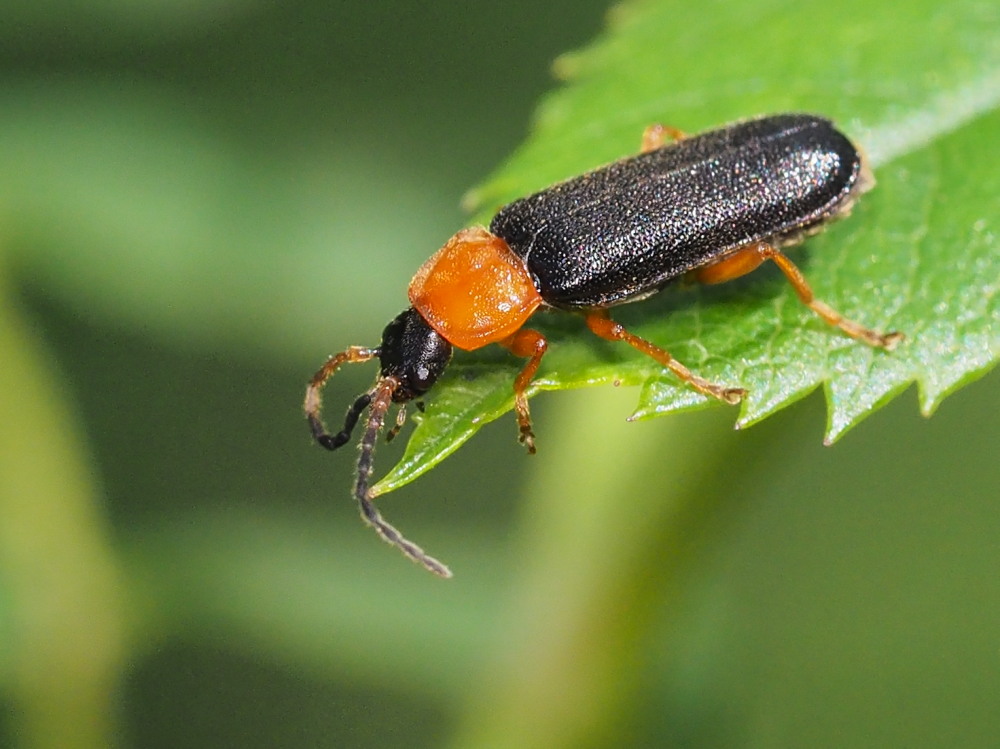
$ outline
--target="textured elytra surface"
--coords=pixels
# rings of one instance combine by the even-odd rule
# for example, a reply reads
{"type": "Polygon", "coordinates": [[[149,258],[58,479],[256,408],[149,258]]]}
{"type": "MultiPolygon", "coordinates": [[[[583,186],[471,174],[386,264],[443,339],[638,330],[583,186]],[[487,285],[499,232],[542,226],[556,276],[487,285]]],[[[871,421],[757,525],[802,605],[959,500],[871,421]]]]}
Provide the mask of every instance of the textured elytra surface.
{"type": "Polygon", "coordinates": [[[855,148],[828,120],[805,114],[784,114],[738,123],[685,138],[665,146],[591,171],[504,206],[490,223],[490,231],[504,239],[525,260],[546,303],[565,309],[616,305],[662,287],[666,282],[750,242],[803,234],[807,228],[822,223],[848,204],[860,182],[861,160],[855,148]]]}
{"type": "MultiPolygon", "coordinates": [[[[488,223],[490,209],[636,151],[643,127],[658,120],[692,133],[765,112],[812,111],[828,116],[870,155],[878,185],[855,206],[852,215],[792,252],[819,298],[867,326],[904,331],[908,339],[893,352],[876,351],[843,336],[805,310],[772,267],[722,288],[669,288],[655,298],[615,312],[632,330],[658,343],[705,378],[750,391],[735,416],[737,426],[748,426],[821,388],[829,405],[825,439],[830,442],[915,383],[920,410],[929,416],[949,393],[989,372],[1000,354],[1000,263],[996,219],[1000,212],[1000,162],[991,140],[1000,127],[1000,46],[983,22],[984,4],[969,2],[939,12],[931,35],[925,21],[894,18],[889,9],[871,8],[856,16],[833,8],[783,9],[781,24],[761,25],[752,36],[744,33],[736,14],[705,12],[688,16],[681,34],[669,9],[651,4],[622,6],[612,29],[591,47],[563,58],[558,67],[570,84],[541,102],[532,136],[469,201],[485,210],[476,219],[488,223]],[[825,28],[823,44],[802,45],[799,28],[825,28]],[[705,55],[704,39],[726,39],[725,55],[705,55]],[[831,65],[830,49],[854,50],[831,65]],[[794,63],[770,50],[795,48],[794,63]],[[948,46],[957,36],[964,40],[960,55],[948,46]]],[[[410,481],[456,449],[484,423],[510,410],[513,395],[505,389],[519,369],[519,361],[485,366],[474,357],[459,357],[438,386],[424,420],[415,430],[402,461],[377,487],[382,493],[410,481]]],[[[581,322],[547,317],[538,324],[550,336],[550,348],[533,391],[615,382],[641,386],[636,418],[716,405],[687,389],[638,354],[589,340],[581,322]]]]}

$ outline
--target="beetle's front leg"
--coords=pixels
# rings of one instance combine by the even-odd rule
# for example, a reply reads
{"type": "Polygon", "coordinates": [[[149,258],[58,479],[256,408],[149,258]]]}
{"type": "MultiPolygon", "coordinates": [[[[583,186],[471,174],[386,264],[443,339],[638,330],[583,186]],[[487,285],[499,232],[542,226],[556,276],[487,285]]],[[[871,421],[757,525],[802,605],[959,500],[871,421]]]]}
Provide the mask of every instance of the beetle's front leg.
{"type": "Polygon", "coordinates": [[[515,407],[520,433],[519,439],[527,448],[530,455],[536,452],[526,391],[534,376],[547,349],[547,339],[539,332],[525,327],[499,343],[519,357],[531,357],[522,370],[515,379],[514,385],[515,399],[515,407]]]}

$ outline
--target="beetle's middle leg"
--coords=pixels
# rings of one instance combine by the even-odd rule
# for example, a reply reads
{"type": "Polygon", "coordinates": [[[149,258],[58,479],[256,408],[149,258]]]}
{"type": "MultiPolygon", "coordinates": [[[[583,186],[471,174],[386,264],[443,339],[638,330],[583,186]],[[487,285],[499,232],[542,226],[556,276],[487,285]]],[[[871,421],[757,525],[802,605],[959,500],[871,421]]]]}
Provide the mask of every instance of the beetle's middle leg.
{"type": "Polygon", "coordinates": [[[666,367],[684,382],[703,394],[708,395],[730,404],[737,404],[748,392],[741,388],[730,388],[709,381],[693,373],[685,366],[672,357],[670,353],[650,342],[628,331],[619,323],[612,320],[606,309],[597,309],[586,312],[586,322],[590,330],[601,338],[613,341],[623,341],[666,367]]]}
{"type": "Polygon", "coordinates": [[[769,243],[761,241],[750,244],[738,249],[718,262],[695,271],[695,278],[702,283],[719,283],[739,277],[753,270],[766,260],[774,261],[789,281],[802,302],[828,323],[839,328],[849,336],[873,346],[893,350],[905,336],[899,332],[880,333],[845,317],[827,304],[815,298],[813,291],[797,266],[781,251],[769,243]]]}

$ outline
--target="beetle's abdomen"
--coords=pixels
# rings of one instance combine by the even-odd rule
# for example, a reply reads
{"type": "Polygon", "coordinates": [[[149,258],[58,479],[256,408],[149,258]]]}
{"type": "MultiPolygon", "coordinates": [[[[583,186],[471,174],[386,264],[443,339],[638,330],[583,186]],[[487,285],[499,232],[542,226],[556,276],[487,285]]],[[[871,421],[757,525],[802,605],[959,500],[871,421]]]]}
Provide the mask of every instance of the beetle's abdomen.
{"type": "Polygon", "coordinates": [[[489,226],[491,232],[505,240],[516,254],[524,258],[545,303],[558,307],[604,307],[650,293],[676,277],[725,255],[726,251],[754,241],[796,235],[829,219],[850,203],[858,191],[862,160],[855,146],[826,119],[804,114],[785,114],[738,123],[616,162],[502,207],[489,226]]]}

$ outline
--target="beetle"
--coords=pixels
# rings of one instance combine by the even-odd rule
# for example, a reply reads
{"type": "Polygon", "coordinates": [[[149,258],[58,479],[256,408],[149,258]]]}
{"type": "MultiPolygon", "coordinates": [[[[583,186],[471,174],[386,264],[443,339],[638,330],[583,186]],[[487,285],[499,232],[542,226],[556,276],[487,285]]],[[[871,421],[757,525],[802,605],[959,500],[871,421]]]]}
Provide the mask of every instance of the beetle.
{"type": "Polygon", "coordinates": [[[626,330],[609,316],[609,308],[648,297],[676,279],[689,278],[705,283],[718,283],[747,274],[768,259],[776,263],[805,305],[848,336],[890,351],[904,338],[900,332],[880,333],[848,319],[815,297],[801,272],[782,251],[849,213],[859,196],[875,184],[862,152],[825,117],[789,112],[745,120],[693,136],[658,124],[645,129],[640,153],[570,179],[502,207],[486,227],[461,229],[415,273],[408,290],[410,306],[387,325],[377,348],[354,346],[330,357],[308,384],[304,408],[314,439],[331,451],[347,443],[364,410],[370,409],[360,446],[354,495],[364,519],[388,542],[435,574],[450,578],[449,569],[404,537],[375,509],[369,487],[375,444],[391,403],[401,404],[390,439],[405,420],[405,404],[425,394],[444,371],[455,348],[471,351],[495,342],[528,361],[513,382],[520,440],[532,454],[536,452],[526,392],[549,345],[541,333],[524,325],[539,307],[579,312],[592,332],[607,340],[622,341],[654,359],[695,390],[729,404],[739,403],[746,390],[711,382],[690,371],[664,349],[626,330]],[[331,435],[321,420],[321,390],[340,365],[376,359],[381,371],[373,387],[358,397],[347,411],[343,430],[331,435]]]}

